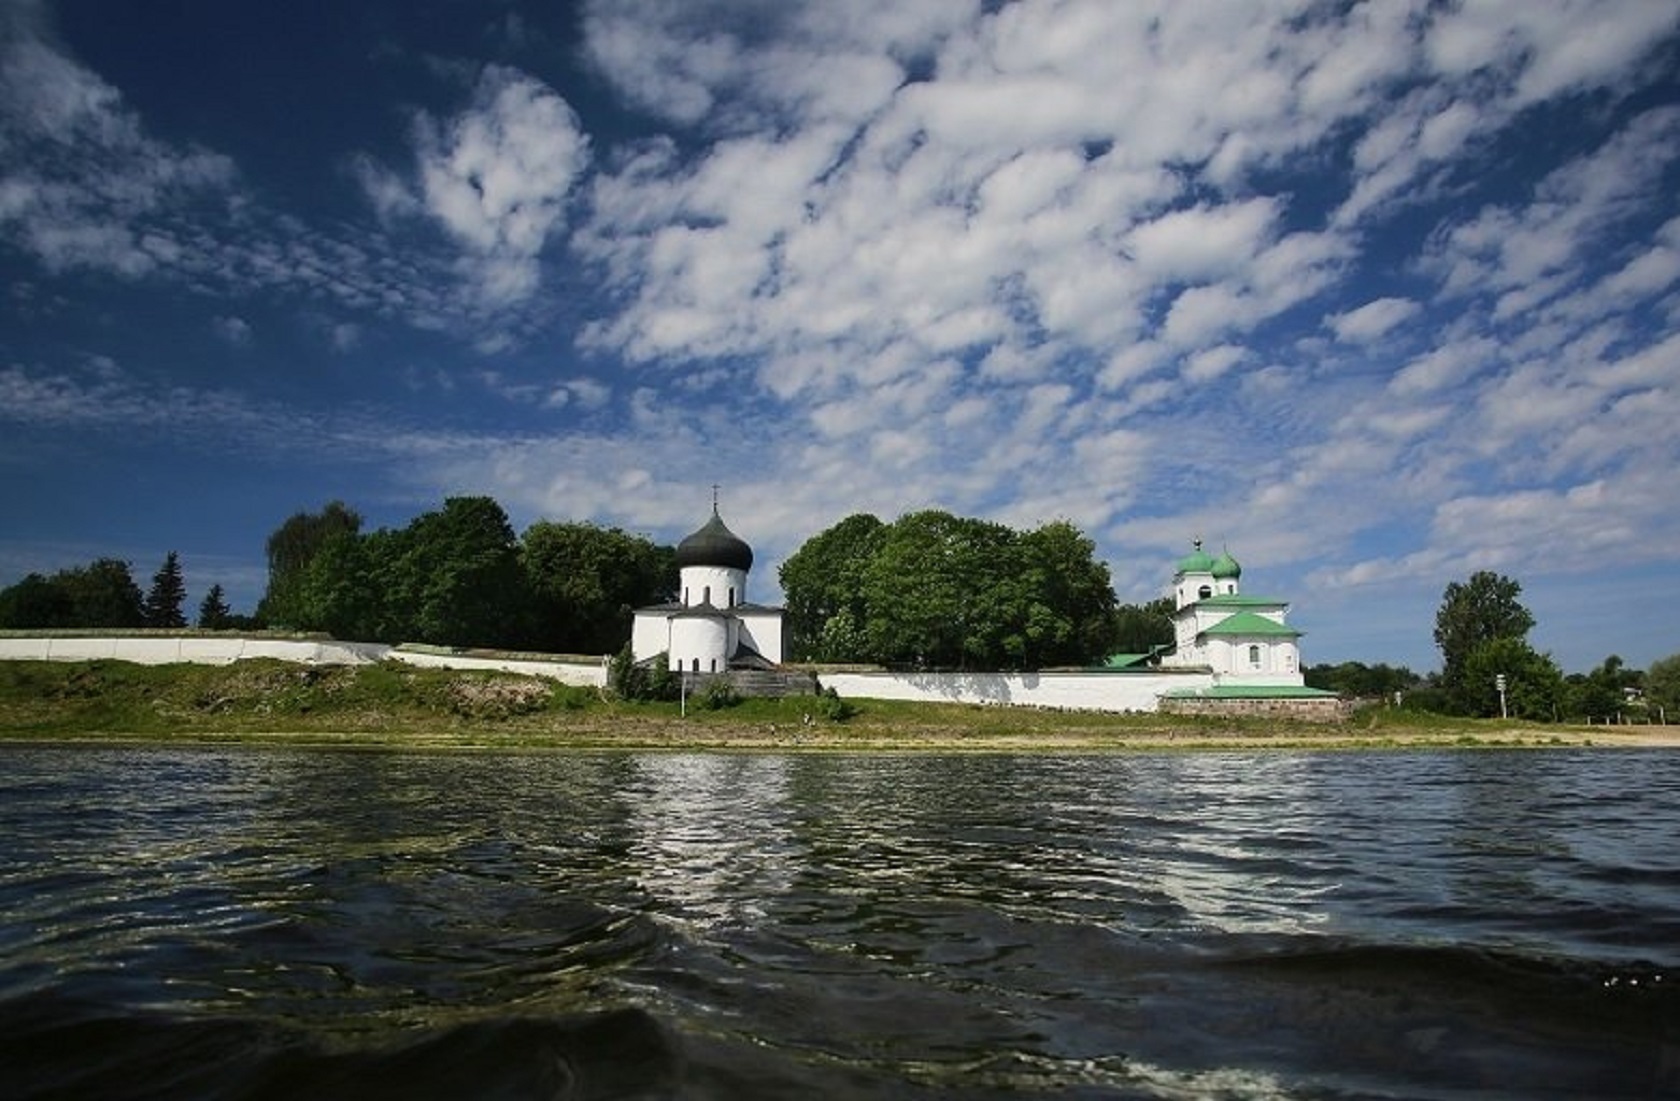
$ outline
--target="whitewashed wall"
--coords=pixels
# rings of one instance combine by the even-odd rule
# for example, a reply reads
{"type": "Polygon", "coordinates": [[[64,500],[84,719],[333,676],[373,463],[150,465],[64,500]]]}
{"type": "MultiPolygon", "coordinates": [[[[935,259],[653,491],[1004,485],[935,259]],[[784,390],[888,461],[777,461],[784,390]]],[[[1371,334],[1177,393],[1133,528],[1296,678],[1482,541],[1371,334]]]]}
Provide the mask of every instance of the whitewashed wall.
{"type": "Polygon", "coordinates": [[[1143,674],[1111,673],[1041,673],[993,674],[933,673],[925,674],[873,672],[850,673],[818,671],[819,680],[824,689],[832,688],[843,698],[973,703],[1115,712],[1154,712],[1161,693],[1173,689],[1205,689],[1217,683],[1212,673],[1198,672],[1143,674]]]}
{"type": "Polygon", "coordinates": [[[245,659],[268,658],[308,665],[361,665],[389,659],[420,667],[497,670],[544,677],[573,685],[599,688],[607,683],[605,661],[569,661],[491,657],[431,651],[404,650],[377,643],[225,637],[42,637],[0,637],[0,660],[79,661],[109,659],[151,665],[183,663],[222,665],[245,659]]]}

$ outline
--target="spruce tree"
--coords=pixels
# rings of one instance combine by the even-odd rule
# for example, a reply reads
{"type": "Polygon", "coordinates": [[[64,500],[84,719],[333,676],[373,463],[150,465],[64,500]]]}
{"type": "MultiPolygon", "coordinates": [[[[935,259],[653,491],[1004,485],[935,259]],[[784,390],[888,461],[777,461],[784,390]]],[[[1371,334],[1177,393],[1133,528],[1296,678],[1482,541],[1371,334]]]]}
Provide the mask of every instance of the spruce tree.
{"type": "Polygon", "coordinates": [[[197,627],[210,630],[222,630],[230,626],[231,610],[226,601],[223,587],[218,583],[211,586],[200,605],[197,621],[197,627]]]}
{"type": "Polygon", "coordinates": [[[144,615],[146,626],[154,628],[178,628],[186,625],[182,609],[185,598],[185,588],[177,553],[171,550],[154,576],[152,586],[145,600],[144,615]]]}

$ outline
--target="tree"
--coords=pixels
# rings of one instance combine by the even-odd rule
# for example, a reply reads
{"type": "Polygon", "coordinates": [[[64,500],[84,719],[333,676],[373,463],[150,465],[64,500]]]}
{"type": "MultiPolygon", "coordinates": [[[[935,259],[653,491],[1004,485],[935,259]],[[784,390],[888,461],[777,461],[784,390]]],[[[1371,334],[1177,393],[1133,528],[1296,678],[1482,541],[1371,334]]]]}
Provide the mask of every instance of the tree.
{"type": "Polygon", "coordinates": [[[1172,617],[1175,610],[1175,602],[1172,596],[1164,596],[1141,605],[1133,604],[1118,605],[1114,611],[1113,645],[1115,653],[1148,654],[1158,647],[1169,647],[1176,641],[1172,617]]]}
{"type": "MultiPolygon", "coordinates": [[[[1649,706],[1662,709],[1662,714],[1665,718],[1671,716],[1680,717],[1680,652],[1653,662],[1646,671],[1644,679],[1645,696],[1649,706]]],[[[1669,721],[1678,721],[1672,717],[1669,721]]]]}
{"type": "Polygon", "coordinates": [[[1106,656],[1114,640],[1114,596],[1107,566],[1094,559],[1094,543],[1069,522],[1056,521],[1022,534],[1000,524],[927,509],[885,524],[870,514],[855,514],[809,540],[784,562],[780,574],[797,658],[832,662],[860,662],[942,669],[1036,669],[1052,665],[1086,664],[1106,656]]]}
{"type": "Polygon", "coordinates": [[[1024,535],[1020,540],[1027,572],[1026,579],[1030,592],[1022,661],[1023,668],[1086,664],[1107,656],[1114,645],[1116,600],[1108,566],[1095,558],[1095,543],[1069,521],[1054,521],[1024,535]]]}
{"type": "Polygon", "coordinates": [[[1466,656],[1462,667],[1463,679],[1459,692],[1459,713],[1494,718],[1501,714],[1497,677],[1505,677],[1506,709],[1510,717],[1536,721],[1553,721],[1560,716],[1564,686],[1561,673],[1549,655],[1537,653],[1526,641],[1512,637],[1497,637],[1481,643],[1466,656]]]}
{"type": "Polygon", "coordinates": [[[69,595],[59,583],[38,573],[31,573],[15,584],[0,592],[0,628],[17,629],[44,629],[65,626],[70,618],[72,607],[69,595]]]}
{"type": "Polygon", "coordinates": [[[1421,683],[1421,678],[1405,666],[1395,667],[1382,663],[1370,665],[1354,660],[1335,665],[1323,664],[1303,668],[1304,681],[1310,687],[1333,691],[1344,697],[1355,699],[1392,699],[1395,692],[1409,692],[1421,683]]]}
{"type": "Polygon", "coordinates": [[[144,600],[144,615],[146,626],[156,628],[180,628],[187,624],[182,610],[185,599],[185,587],[177,553],[173,550],[168,552],[163,563],[153,577],[152,585],[144,600]]]}
{"type": "Polygon", "coordinates": [[[1640,679],[1638,672],[1626,669],[1619,655],[1610,655],[1600,666],[1584,675],[1574,674],[1566,678],[1565,710],[1571,717],[1602,720],[1612,719],[1628,707],[1627,689],[1638,686],[1640,679]]]}
{"type": "Polygon", "coordinates": [[[555,652],[602,654],[616,651],[630,639],[633,608],[673,599],[678,584],[674,548],[657,546],[646,538],[587,523],[538,522],[526,530],[518,552],[524,587],[529,596],[526,644],[531,648],[555,652]]]}
{"type": "Polygon", "coordinates": [[[67,595],[70,606],[69,618],[60,626],[118,628],[140,627],[146,624],[142,594],[134,581],[128,562],[110,558],[99,558],[85,567],[61,571],[54,579],[67,595]]]}
{"type": "Polygon", "coordinates": [[[1482,697],[1481,686],[1468,683],[1467,663],[1470,655],[1485,644],[1498,640],[1524,641],[1535,622],[1531,613],[1517,599],[1521,592],[1520,583],[1490,571],[1477,571],[1466,583],[1452,582],[1447,585],[1436,619],[1434,637],[1443,659],[1441,683],[1457,713],[1478,714],[1477,700],[1482,697]]]}
{"type": "Polygon", "coordinates": [[[504,510],[489,497],[458,497],[446,499],[442,510],[421,515],[406,528],[391,560],[379,563],[388,594],[411,619],[405,637],[411,641],[448,645],[493,645],[508,639],[509,625],[519,623],[521,580],[515,537],[504,510]]]}
{"type": "Polygon", "coordinates": [[[300,592],[307,566],[329,540],[343,534],[356,535],[360,530],[361,516],[337,500],[328,503],[319,513],[300,512],[287,519],[268,539],[266,545],[269,575],[267,589],[258,607],[258,617],[277,626],[304,628],[303,609],[299,606],[300,592]]]}
{"type": "Polygon", "coordinates": [[[226,601],[224,589],[218,582],[210,586],[200,605],[196,623],[199,628],[210,630],[227,630],[234,624],[231,609],[226,601]]]}
{"type": "Polygon", "coordinates": [[[835,662],[868,661],[862,625],[867,618],[863,582],[867,568],[879,545],[885,525],[873,514],[859,513],[848,517],[805,542],[777,571],[786,602],[787,629],[796,659],[835,662]]]}

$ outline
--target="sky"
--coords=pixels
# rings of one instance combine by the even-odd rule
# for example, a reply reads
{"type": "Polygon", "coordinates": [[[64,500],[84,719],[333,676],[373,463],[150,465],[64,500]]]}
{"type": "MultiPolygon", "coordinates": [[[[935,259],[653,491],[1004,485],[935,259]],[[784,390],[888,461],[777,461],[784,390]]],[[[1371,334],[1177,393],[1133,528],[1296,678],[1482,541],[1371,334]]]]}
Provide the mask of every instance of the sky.
{"type": "Polygon", "coordinates": [[[1639,668],[1680,646],[1680,6],[1666,0],[1243,2],[1188,0],[602,0],[291,0],[287,4],[0,0],[0,585],[109,556],[127,559],[143,589],[169,550],[179,553],[192,609],[211,583],[249,613],[265,587],[264,540],[290,515],[342,499],[374,527],[400,527],[454,495],[492,495],[520,532],[536,520],[595,521],[673,543],[708,519],[716,483],[725,521],[757,551],[751,598],[777,601],[776,566],[807,539],[851,514],[940,509],[1026,528],[1065,518],[1092,537],[1124,603],[1159,597],[1195,537],[1242,562],[1244,591],[1288,600],[1307,663],[1353,661],[1439,668],[1431,631],[1445,585],[1485,569],[1515,577],[1538,624],[1529,640],[1574,673],[1615,654],[1639,668]]]}

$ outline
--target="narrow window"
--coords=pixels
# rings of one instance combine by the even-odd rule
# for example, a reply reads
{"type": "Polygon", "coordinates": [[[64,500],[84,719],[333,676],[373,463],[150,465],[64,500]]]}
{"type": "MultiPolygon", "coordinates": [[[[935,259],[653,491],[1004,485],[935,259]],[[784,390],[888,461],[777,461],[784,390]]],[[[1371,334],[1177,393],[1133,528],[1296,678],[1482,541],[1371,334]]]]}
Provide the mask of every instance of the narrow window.
{"type": "Polygon", "coordinates": [[[733,608],[736,604],[735,588],[732,585],[728,590],[728,607],[733,608]]]}
{"type": "Polygon", "coordinates": [[[710,605],[710,585],[704,587],[702,603],[710,605]]]}
{"type": "Polygon", "coordinates": [[[1249,661],[1252,666],[1259,667],[1261,660],[1261,650],[1259,645],[1255,644],[1249,646],[1249,661]]]}
{"type": "Polygon", "coordinates": [[[717,670],[717,660],[714,658],[710,660],[710,671],[715,673],[717,670]]]}
{"type": "Polygon", "coordinates": [[[700,671],[699,665],[700,665],[698,656],[692,660],[692,671],[696,673],[700,671]]]}
{"type": "Polygon", "coordinates": [[[689,606],[689,589],[685,586],[682,592],[682,602],[684,606],[689,606]]]}

